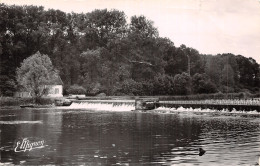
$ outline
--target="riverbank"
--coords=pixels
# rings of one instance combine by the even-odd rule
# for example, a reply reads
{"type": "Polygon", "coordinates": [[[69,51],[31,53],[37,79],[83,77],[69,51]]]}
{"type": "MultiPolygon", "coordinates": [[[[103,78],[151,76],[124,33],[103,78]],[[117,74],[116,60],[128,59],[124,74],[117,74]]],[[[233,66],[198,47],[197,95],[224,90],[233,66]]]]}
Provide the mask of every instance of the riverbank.
{"type": "MultiPolygon", "coordinates": [[[[173,101],[186,100],[184,101],[191,100],[224,100],[222,99],[229,100],[227,99],[236,100],[242,100],[256,98],[260,98],[260,94],[259,92],[254,94],[249,93],[249,92],[229,93],[225,94],[225,93],[218,92],[220,93],[206,94],[195,94],[189,95],[171,96],[167,95],[159,96],[94,96],[78,97],[79,100],[134,100],[138,98],[157,98],[161,101],[173,101]]],[[[74,99],[76,98],[75,96],[74,99]]]]}
{"type": "MultiPolygon", "coordinates": [[[[254,99],[222,99],[194,100],[170,100],[166,101],[162,100],[158,100],[156,108],[161,107],[170,108],[174,108],[176,109],[181,107],[183,108],[202,109],[221,110],[225,109],[230,111],[234,110],[245,111],[255,111],[260,112],[260,101],[259,97],[254,99]]],[[[90,98],[86,100],[69,99],[73,101],[72,105],[65,108],[72,109],[93,109],[112,110],[110,111],[117,110],[117,111],[124,110],[135,110],[135,99],[139,98],[145,98],[143,97],[139,97],[131,98],[131,100],[127,97],[111,97],[110,99],[106,98],[99,99],[97,98],[90,98]]],[[[0,108],[7,107],[17,107],[22,106],[29,107],[33,105],[32,108],[51,108],[55,107],[55,100],[65,100],[65,97],[61,98],[42,98],[38,105],[32,104],[34,99],[30,98],[15,98],[9,97],[5,98],[1,97],[0,100],[0,108]]],[[[149,98],[153,98],[150,95],[149,98]]]]}
{"type": "MultiPolygon", "coordinates": [[[[1,109],[3,107],[19,107],[21,105],[29,105],[34,103],[33,100],[33,98],[24,98],[8,97],[0,97],[0,105],[1,109]]],[[[54,105],[55,101],[55,100],[60,99],[65,99],[64,97],[60,98],[52,98],[48,97],[44,97],[40,99],[39,100],[39,105],[47,106],[48,105],[54,105]]]]}

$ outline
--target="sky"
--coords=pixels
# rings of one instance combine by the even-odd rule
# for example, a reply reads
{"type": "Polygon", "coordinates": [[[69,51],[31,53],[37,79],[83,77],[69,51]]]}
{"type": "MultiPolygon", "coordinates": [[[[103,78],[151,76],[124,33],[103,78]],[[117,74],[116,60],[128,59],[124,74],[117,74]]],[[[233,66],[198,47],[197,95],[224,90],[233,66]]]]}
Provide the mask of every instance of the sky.
{"type": "Polygon", "coordinates": [[[179,46],[182,44],[197,49],[200,53],[205,54],[232,53],[236,55],[240,54],[246,57],[252,57],[260,64],[260,0],[0,0],[0,3],[4,3],[10,5],[31,5],[44,6],[46,10],[50,8],[57,9],[67,12],[85,13],[90,12],[96,9],[117,9],[125,12],[129,21],[132,15],[143,15],[154,22],[154,25],[158,30],[161,37],[166,37],[170,39],[174,42],[175,46],[179,46]]]}

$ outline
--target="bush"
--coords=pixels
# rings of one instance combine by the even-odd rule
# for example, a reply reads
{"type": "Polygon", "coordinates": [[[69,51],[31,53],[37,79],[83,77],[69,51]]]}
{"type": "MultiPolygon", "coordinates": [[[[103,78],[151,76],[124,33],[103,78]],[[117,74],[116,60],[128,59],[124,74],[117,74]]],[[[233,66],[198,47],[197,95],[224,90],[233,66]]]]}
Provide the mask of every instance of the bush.
{"type": "MultiPolygon", "coordinates": [[[[16,106],[32,104],[34,103],[34,99],[30,97],[25,98],[21,98],[7,97],[0,97],[0,106],[16,106]]],[[[54,103],[55,98],[51,98],[47,97],[45,98],[39,98],[38,100],[38,104],[45,105],[50,105],[54,103]]]]}
{"type": "Polygon", "coordinates": [[[255,94],[252,96],[255,98],[260,98],[260,92],[259,92],[255,94]]]}
{"type": "Polygon", "coordinates": [[[84,94],[86,93],[86,89],[84,87],[77,85],[73,85],[71,86],[67,89],[67,93],[69,94],[73,94],[77,95],[84,94]]]}
{"type": "Polygon", "coordinates": [[[38,104],[43,105],[49,105],[54,104],[56,98],[47,97],[43,97],[38,99],[38,104]]]}
{"type": "Polygon", "coordinates": [[[120,90],[121,93],[127,94],[142,95],[143,95],[143,86],[141,82],[137,82],[131,79],[126,79],[128,80],[124,80],[122,84],[122,86],[120,90]]]}
{"type": "Polygon", "coordinates": [[[5,97],[0,97],[0,106],[17,106],[22,105],[29,104],[33,103],[33,99],[31,98],[21,98],[5,97]]]}
{"type": "Polygon", "coordinates": [[[106,97],[106,94],[104,93],[100,93],[95,96],[99,97],[106,97]]]}
{"type": "Polygon", "coordinates": [[[174,89],[176,94],[179,95],[189,95],[191,92],[191,77],[186,73],[181,73],[183,74],[179,74],[175,75],[173,80],[174,84],[174,89]]]}
{"type": "Polygon", "coordinates": [[[234,92],[234,88],[232,87],[223,85],[221,88],[220,88],[223,93],[233,93],[234,92]]]}
{"type": "Polygon", "coordinates": [[[215,93],[217,92],[217,88],[215,84],[212,82],[211,81],[207,75],[205,74],[200,74],[199,73],[195,74],[192,78],[192,83],[193,91],[197,94],[201,94],[205,93],[207,94],[211,93],[215,93]]]}

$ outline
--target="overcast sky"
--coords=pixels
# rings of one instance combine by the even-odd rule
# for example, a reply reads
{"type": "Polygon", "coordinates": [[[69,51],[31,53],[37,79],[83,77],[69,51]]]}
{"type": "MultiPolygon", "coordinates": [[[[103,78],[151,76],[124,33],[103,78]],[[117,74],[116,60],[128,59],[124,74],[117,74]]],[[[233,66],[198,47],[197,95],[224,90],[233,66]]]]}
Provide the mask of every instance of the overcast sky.
{"type": "Polygon", "coordinates": [[[46,9],[50,8],[59,9],[66,12],[83,12],[85,13],[93,11],[95,9],[102,9],[106,8],[111,9],[117,9],[125,12],[129,20],[132,15],[143,15],[154,22],[154,26],[158,28],[161,37],[167,37],[171,39],[177,47],[181,44],[197,49],[200,53],[207,54],[227,53],[240,54],[247,57],[252,57],[260,64],[260,0],[0,0],[0,2],[7,4],[25,5],[42,5],[46,9]]]}

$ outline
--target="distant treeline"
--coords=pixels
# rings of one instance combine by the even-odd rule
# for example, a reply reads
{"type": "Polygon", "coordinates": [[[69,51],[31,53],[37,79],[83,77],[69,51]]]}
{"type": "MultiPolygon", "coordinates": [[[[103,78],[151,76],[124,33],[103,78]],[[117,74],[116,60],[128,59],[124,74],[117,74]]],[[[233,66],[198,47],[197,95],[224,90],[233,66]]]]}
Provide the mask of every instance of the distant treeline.
{"type": "Polygon", "coordinates": [[[126,16],[123,11],[113,10],[95,10],[89,13],[65,13],[59,10],[46,10],[42,7],[30,6],[8,6],[0,3],[0,96],[11,96],[17,90],[15,72],[23,60],[38,51],[49,56],[55,68],[59,70],[61,78],[64,84],[65,92],[81,89],[82,92],[93,95],[100,93],[108,95],[180,95],[210,93],[227,93],[248,92],[252,93],[259,92],[260,78],[260,70],[259,65],[254,59],[245,57],[241,55],[234,55],[230,53],[214,55],[208,55],[200,54],[196,49],[184,46],[176,47],[170,39],[160,37],[158,31],[154,26],[152,21],[148,20],[145,16],[134,16],[130,18],[130,23],[127,23],[126,16]]]}

